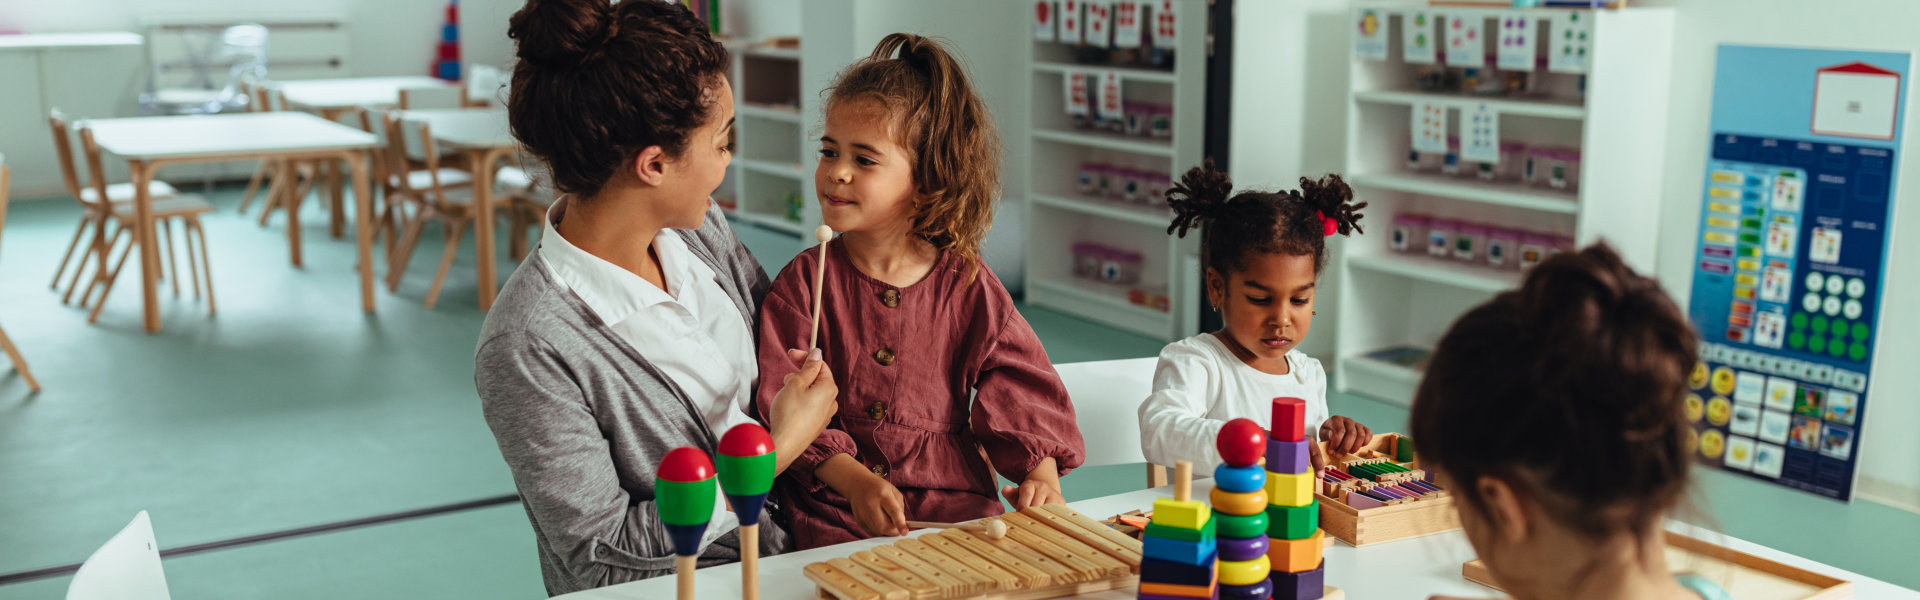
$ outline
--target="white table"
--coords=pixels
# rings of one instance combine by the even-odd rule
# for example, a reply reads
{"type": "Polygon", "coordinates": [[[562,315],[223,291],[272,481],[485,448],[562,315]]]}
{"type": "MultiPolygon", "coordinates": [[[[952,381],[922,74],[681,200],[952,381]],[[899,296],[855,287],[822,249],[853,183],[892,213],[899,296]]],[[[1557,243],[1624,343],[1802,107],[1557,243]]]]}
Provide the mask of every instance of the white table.
{"type": "Polygon", "coordinates": [[[278,83],[288,103],[297,108],[311,110],[330,120],[363,106],[394,106],[402,89],[426,87],[449,87],[455,85],[436,78],[421,76],[398,76],[394,77],[374,77],[289,81],[278,83]]]}
{"type": "Polygon", "coordinates": [[[518,151],[520,142],[511,135],[506,111],[499,109],[431,109],[404,111],[404,118],[425,121],[435,142],[454,148],[466,154],[475,188],[476,220],[475,228],[480,310],[489,310],[497,292],[492,189],[494,172],[499,159],[518,151]]]}
{"type": "MultiPolygon", "coordinates": [[[[1404,599],[1423,600],[1433,594],[1493,598],[1502,594],[1462,579],[1461,566],[1475,557],[1463,534],[1457,531],[1357,548],[1337,542],[1325,550],[1326,583],[1344,590],[1349,598],[1363,600],[1404,599]]],[[[878,538],[764,558],[760,561],[761,597],[770,600],[813,600],[815,585],[803,575],[805,564],[842,557],[891,542],[897,538],[878,538]]],[[[1747,553],[1855,582],[1856,599],[1920,599],[1920,593],[1734,538],[1705,534],[1671,522],[1669,528],[1747,553]]],[[[569,600],[653,599],[675,597],[675,577],[668,576],[568,594],[560,597],[569,600]]],[[[1126,511],[1149,509],[1154,498],[1171,497],[1171,488],[1158,488],[1071,503],[1070,507],[1099,521],[1126,511]]],[[[740,566],[734,563],[696,571],[696,590],[700,598],[740,598],[740,566]]],[[[1130,587],[1081,597],[1108,600],[1132,600],[1137,591],[1130,587]]],[[[1209,480],[1194,482],[1194,496],[1203,498],[1211,488],[1209,480]]]]}
{"type": "MultiPolygon", "coordinates": [[[[105,151],[128,160],[136,193],[136,237],[141,255],[144,326],[148,332],[159,332],[160,326],[157,298],[158,255],[148,185],[160,167],[174,164],[256,159],[281,160],[344,160],[352,170],[356,209],[356,227],[363,311],[374,313],[371,211],[367,151],[379,145],[374,135],[308,114],[291,112],[253,113],[88,120],[97,144],[105,151]]],[[[295,266],[301,264],[298,210],[289,210],[290,248],[295,266]]],[[[105,252],[101,252],[101,272],[105,272],[105,252]]]]}

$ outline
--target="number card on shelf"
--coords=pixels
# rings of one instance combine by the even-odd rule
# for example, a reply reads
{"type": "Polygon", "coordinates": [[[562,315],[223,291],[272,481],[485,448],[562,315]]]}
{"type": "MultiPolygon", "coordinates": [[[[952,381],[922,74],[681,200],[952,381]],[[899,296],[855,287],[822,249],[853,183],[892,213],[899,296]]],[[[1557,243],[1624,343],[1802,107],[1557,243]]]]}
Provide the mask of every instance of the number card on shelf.
{"type": "Polygon", "coordinates": [[[1448,149],[1446,140],[1447,124],[1447,110],[1446,105],[1435,103],[1414,103],[1412,107],[1411,122],[1412,146],[1415,151],[1445,153],[1448,149]]]}
{"type": "Polygon", "coordinates": [[[1059,41],[1068,44],[1079,44],[1084,41],[1083,14],[1085,9],[1083,0],[1061,0],[1059,6],[1060,10],[1057,18],[1060,20],[1059,41]]]}
{"type": "Polygon", "coordinates": [[[1403,16],[1401,29],[1403,37],[1403,61],[1410,64],[1432,64],[1436,62],[1435,20],[1433,14],[1423,11],[1412,11],[1403,16]]]}
{"type": "Polygon", "coordinates": [[[1145,9],[1142,2],[1138,0],[1120,0],[1115,7],[1114,46],[1120,48],[1135,48],[1140,47],[1143,35],[1142,22],[1145,9]]]}
{"type": "Polygon", "coordinates": [[[1357,33],[1355,39],[1355,53],[1358,58],[1380,61],[1385,61],[1389,57],[1387,34],[1389,16],[1386,12],[1376,9],[1363,9],[1360,14],[1357,25],[1357,33]]]}
{"type": "Polygon", "coordinates": [[[1112,0],[1082,0],[1086,7],[1084,16],[1085,30],[1085,38],[1084,42],[1088,45],[1103,48],[1112,47],[1112,0]]]}
{"type": "Polygon", "coordinates": [[[1172,0],[1162,0],[1154,4],[1151,30],[1153,34],[1152,40],[1153,46],[1170,48],[1177,45],[1178,23],[1172,0]]]}
{"type": "Polygon", "coordinates": [[[1461,128],[1462,145],[1460,160],[1472,162],[1498,163],[1500,157],[1499,116],[1496,110],[1484,101],[1463,109],[1461,128]]]}
{"type": "Polygon", "coordinates": [[[1454,15],[1445,17],[1443,26],[1446,40],[1446,64],[1452,66],[1464,66],[1477,67],[1486,65],[1483,34],[1484,20],[1477,16],[1465,16],[1454,15]]]}
{"type": "Polygon", "coordinates": [[[1549,59],[1549,71],[1561,73],[1587,73],[1590,56],[1593,16],[1590,12],[1574,10],[1553,18],[1552,44],[1549,59]]]}
{"type": "Polygon", "coordinates": [[[1066,106],[1069,115],[1078,116],[1090,116],[1092,112],[1089,93],[1089,76],[1085,73],[1073,72],[1065,74],[1066,106]]]}
{"type": "Polygon", "coordinates": [[[1125,118],[1122,101],[1121,86],[1119,75],[1117,71],[1105,71],[1100,74],[1100,82],[1098,110],[1098,117],[1103,120],[1117,120],[1125,118]]]}
{"type": "Polygon", "coordinates": [[[1536,65],[1535,45],[1537,41],[1538,23],[1534,17],[1526,13],[1515,12],[1501,15],[1498,36],[1497,65],[1499,69],[1511,71],[1533,71],[1536,65]]]}
{"type": "Polygon", "coordinates": [[[1051,42],[1056,40],[1057,18],[1058,9],[1055,0],[1036,0],[1033,4],[1033,17],[1034,39],[1038,41],[1051,42]]]}

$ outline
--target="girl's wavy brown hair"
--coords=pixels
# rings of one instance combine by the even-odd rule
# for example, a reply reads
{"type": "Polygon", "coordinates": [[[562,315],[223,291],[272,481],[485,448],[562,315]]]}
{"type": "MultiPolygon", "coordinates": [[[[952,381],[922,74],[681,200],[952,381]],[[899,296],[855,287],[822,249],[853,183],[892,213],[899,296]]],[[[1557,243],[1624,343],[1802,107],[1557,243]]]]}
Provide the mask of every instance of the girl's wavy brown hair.
{"type": "Polygon", "coordinates": [[[970,82],[966,70],[942,42],[914,34],[896,33],[886,36],[869,56],[856,62],[842,72],[827,91],[826,112],[857,102],[878,102],[888,110],[903,147],[909,150],[916,195],[911,233],[942,250],[954,252],[972,264],[969,280],[977,273],[982,238],[991,227],[998,196],[999,140],[991,115],[970,82]]]}

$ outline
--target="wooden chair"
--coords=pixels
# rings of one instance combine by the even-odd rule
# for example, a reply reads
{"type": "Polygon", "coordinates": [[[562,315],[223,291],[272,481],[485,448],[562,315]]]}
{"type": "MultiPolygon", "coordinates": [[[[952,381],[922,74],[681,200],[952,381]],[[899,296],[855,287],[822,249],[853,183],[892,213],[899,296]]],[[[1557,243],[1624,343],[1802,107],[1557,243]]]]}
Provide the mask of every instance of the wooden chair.
{"type": "MultiPolygon", "coordinates": [[[[6,335],[4,329],[0,329],[0,351],[4,351],[15,369],[27,383],[31,392],[36,394],[41,391],[41,387],[31,373],[23,356],[17,348],[6,335]]],[[[9,199],[10,168],[6,165],[4,155],[0,155],[0,233],[4,233],[4,226],[9,199]]]]}
{"type": "MultiPolygon", "coordinates": [[[[132,183],[106,184],[104,194],[91,185],[82,185],[74,161],[70,119],[57,108],[49,112],[49,123],[59,164],[68,193],[83,206],[83,212],[75,234],[50,284],[50,289],[59,290],[58,284],[88,232],[93,232],[97,238],[87,242],[87,252],[83,253],[62,299],[63,303],[70,302],[85,263],[99,246],[111,213],[107,204],[125,205],[128,211],[136,194],[132,183]],[[103,196],[109,200],[102,201],[103,196]]],[[[169,201],[181,195],[176,189],[164,182],[155,180],[148,185],[149,196],[156,202],[169,201]]]]}
{"type": "MultiPolygon", "coordinates": [[[[442,167],[428,124],[387,112],[381,117],[388,128],[391,198],[399,198],[399,202],[389,201],[390,206],[412,206],[414,215],[397,214],[404,227],[397,244],[392,249],[388,278],[389,291],[396,290],[422,232],[429,223],[440,223],[446,240],[441,262],[424,302],[429,309],[434,306],[447,274],[456,256],[466,228],[479,214],[474,204],[475,192],[471,176],[464,171],[442,167]],[[409,170],[403,161],[416,158],[426,167],[421,170],[409,170]]],[[[513,199],[505,195],[493,196],[496,215],[507,215],[512,211],[513,199]]]]}
{"type": "MultiPolygon", "coordinates": [[[[170,221],[178,220],[183,223],[190,273],[191,288],[197,299],[204,276],[209,315],[216,313],[211,277],[211,269],[204,231],[198,216],[213,211],[213,206],[197,195],[180,195],[164,200],[153,200],[150,213],[163,237],[167,253],[166,266],[162,273],[170,273],[174,294],[179,295],[177,264],[174,260],[170,221]],[[194,254],[197,233],[199,254],[197,263],[194,254]]],[[[110,239],[106,237],[105,219],[98,225],[91,255],[97,257],[109,255],[124,237],[128,242],[120,248],[118,257],[109,261],[103,259],[93,279],[81,296],[80,306],[85,307],[95,287],[102,289],[89,314],[89,323],[96,322],[108,296],[135,243],[136,228],[136,211],[132,202],[108,204],[108,218],[118,226],[110,239]],[[106,262],[113,262],[112,269],[105,269],[106,262]]],[[[99,196],[107,196],[107,186],[104,181],[101,150],[95,142],[90,128],[83,122],[79,129],[79,135],[90,173],[90,184],[99,196]]],[[[75,268],[75,287],[81,269],[75,268]]]]}
{"type": "Polygon", "coordinates": [[[406,87],[399,90],[397,108],[401,110],[452,109],[463,108],[466,102],[466,91],[464,87],[451,86],[406,87]]]}
{"type": "Polygon", "coordinates": [[[509,249],[511,258],[516,261],[524,260],[529,251],[531,237],[541,230],[546,213],[557,197],[551,186],[548,172],[538,169],[529,169],[517,165],[501,166],[494,179],[501,193],[512,199],[512,208],[509,217],[509,249]]]}
{"type": "MultiPolygon", "coordinates": [[[[309,160],[273,160],[263,162],[262,169],[273,178],[268,185],[265,203],[258,220],[261,226],[266,226],[274,211],[280,209],[297,210],[309,193],[319,183],[317,162],[309,160]]],[[[256,88],[258,99],[257,105],[261,112],[281,112],[289,109],[283,91],[273,82],[259,82],[256,88]]],[[[332,208],[335,220],[334,229],[340,230],[340,206],[332,208]]]]}
{"type": "MultiPolygon", "coordinates": [[[[265,89],[256,78],[249,76],[239,80],[236,84],[246,101],[246,111],[250,113],[265,111],[265,89]]],[[[261,161],[250,178],[237,212],[244,213],[251,205],[269,169],[269,161],[261,161]]]]}

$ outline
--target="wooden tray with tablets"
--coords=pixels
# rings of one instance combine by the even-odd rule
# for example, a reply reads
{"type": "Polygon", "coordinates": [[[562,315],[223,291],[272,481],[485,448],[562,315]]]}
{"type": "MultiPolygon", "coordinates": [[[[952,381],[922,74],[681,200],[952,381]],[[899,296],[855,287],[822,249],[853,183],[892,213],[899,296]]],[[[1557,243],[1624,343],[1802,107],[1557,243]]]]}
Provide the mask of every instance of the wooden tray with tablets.
{"type": "MultiPolygon", "coordinates": [[[[1320,526],[1331,536],[1356,547],[1455,530],[1460,528],[1452,497],[1442,492],[1382,505],[1369,502],[1358,502],[1369,506],[1357,507],[1348,504],[1349,493],[1342,492],[1322,481],[1315,494],[1320,506],[1320,526]]],[[[1411,442],[1403,442],[1404,436],[1393,433],[1378,434],[1358,452],[1344,457],[1330,457],[1330,465],[1336,467],[1352,459],[1383,460],[1408,469],[1418,469],[1418,460],[1396,461],[1396,453],[1402,443],[1408,445],[1407,454],[1411,454],[1411,442]]]]}
{"type": "MultiPolygon", "coordinates": [[[[1791,566],[1676,533],[1666,532],[1668,567],[1676,573],[1693,573],[1718,583],[1734,598],[1742,600],[1839,600],[1853,597],[1853,582],[1791,566]]],[[[1462,572],[1465,579],[1497,589],[1501,589],[1482,562],[1476,559],[1463,564],[1462,572]]]]}

